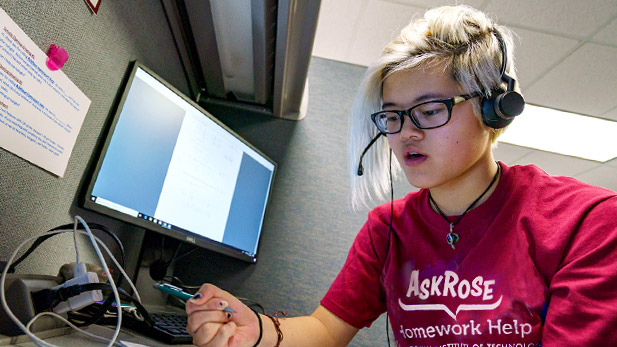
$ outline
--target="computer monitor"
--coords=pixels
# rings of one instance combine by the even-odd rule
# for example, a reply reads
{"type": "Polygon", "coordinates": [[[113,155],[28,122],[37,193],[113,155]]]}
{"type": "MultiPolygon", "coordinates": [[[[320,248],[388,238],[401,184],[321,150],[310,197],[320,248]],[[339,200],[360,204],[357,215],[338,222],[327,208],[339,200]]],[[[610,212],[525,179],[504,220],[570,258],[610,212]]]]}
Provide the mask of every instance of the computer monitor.
{"type": "Polygon", "coordinates": [[[253,263],[257,261],[257,252],[265,214],[276,169],[276,163],[143,65],[135,62],[112,120],[111,126],[82,201],[85,208],[218,252],[253,263]]]}

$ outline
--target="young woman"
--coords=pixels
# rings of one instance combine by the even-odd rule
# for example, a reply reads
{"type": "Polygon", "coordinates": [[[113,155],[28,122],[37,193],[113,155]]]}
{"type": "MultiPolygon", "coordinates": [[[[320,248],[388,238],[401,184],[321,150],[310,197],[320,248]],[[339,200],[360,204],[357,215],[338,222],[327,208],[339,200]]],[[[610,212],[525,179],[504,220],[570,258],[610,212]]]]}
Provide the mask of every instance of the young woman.
{"type": "Polygon", "coordinates": [[[617,193],[563,177],[552,177],[534,166],[508,166],[493,159],[492,148],[502,130],[522,110],[523,102],[515,88],[511,33],[471,7],[457,6],[429,10],[423,18],[411,23],[384,51],[381,57],[367,72],[356,101],[351,125],[352,197],[355,204],[389,193],[389,175],[400,167],[410,183],[421,190],[374,209],[355,240],[344,267],[312,316],[281,319],[257,315],[227,292],[206,284],[186,306],[189,317],[188,331],[193,335],[195,344],[202,346],[346,346],[358,330],[369,325],[381,314],[387,311],[397,345],[404,346],[541,346],[616,346],[617,338],[617,193]],[[367,154],[363,176],[356,176],[357,160],[371,141],[375,146],[367,154]]]}

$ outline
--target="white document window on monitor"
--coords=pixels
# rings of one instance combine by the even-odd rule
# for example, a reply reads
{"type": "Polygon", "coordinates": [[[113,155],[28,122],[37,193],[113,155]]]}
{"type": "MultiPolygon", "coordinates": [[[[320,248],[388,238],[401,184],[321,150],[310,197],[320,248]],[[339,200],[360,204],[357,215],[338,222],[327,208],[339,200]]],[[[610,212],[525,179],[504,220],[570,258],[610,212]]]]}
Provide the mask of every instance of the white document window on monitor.
{"type": "Polygon", "coordinates": [[[198,234],[220,242],[222,241],[243,153],[242,149],[236,148],[225,138],[225,134],[204,123],[212,121],[187,109],[165,180],[159,202],[154,217],[198,234]],[[224,146],[225,150],[220,149],[224,146]]]}

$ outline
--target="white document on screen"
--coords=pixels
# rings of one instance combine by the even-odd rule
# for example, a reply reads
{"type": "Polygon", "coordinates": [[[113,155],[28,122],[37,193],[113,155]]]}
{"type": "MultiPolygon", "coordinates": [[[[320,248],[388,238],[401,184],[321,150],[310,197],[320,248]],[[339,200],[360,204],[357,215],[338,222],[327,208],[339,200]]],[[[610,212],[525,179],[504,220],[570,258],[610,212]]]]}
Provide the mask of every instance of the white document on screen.
{"type": "Polygon", "coordinates": [[[219,128],[209,126],[204,122],[213,122],[199,113],[192,114],[190,110],[185,115],[156,210],[155,217],[179,227],[220,242],[222,241],[229,213],[243,153],[242,149],[230,150],[234,145],[231,141],[226,140],[231,136],[219,128]]]}

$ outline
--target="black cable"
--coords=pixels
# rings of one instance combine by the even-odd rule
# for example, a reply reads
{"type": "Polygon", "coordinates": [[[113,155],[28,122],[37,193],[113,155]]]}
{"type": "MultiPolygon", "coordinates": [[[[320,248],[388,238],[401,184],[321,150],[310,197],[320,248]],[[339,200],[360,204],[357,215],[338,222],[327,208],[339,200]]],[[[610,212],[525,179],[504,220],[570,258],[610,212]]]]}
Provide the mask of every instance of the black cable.
{"type": "MultiPolygon", "coordinates": [[[[390,222],[388,234],[388,239],[385,257],[384,258],[384,267],[388,256],[389,252],[391,237],[393,229],[393,203],[394,197],[393,186],[392,169],[391,164],[392,166],[392,149],[390,149],[389,158],[389,170],[390,192],[390,222]]],[[[388,346],[390,346],[389,325],[389,316],[387,308],[387,303],[386,306],[386,328],[387,340],[388,346]]]]}
{"type": "Polygon", "coordinates": [[[184,283],[181,279],[176,276],[165,276],[162,280],[168,283],[179,287],[188,292],[192,292],[196,291],[201,288],[201,285],[188,285],[184,283]]]}
{"type": "Polygon", "coordinates": [[[198,289],[202,286],[188,286],[183,283],[183,281],[176,276],[165,276],[162,280],[170,284],[175,285],[179,287],[185,291],[189,291],[193,290],[198,289]]]}
{"type": "MultiPolygon", "coordinates": [[[[15,261],[9,265],[8,273],[15,273],[15,267],[22,262],[35,250],[45,241],[50,238],[59,234],[51,234],[37,238],[30,248],[15,261]]],[[[114,240],[118,247],[121,253],[120,263],[123,268],[125,265],[125,251],[122,243],[116,235],[104,225],[96,223],[90,223],[90,230],[99,230],[107,234],[114,240]]],[[[74,224],[65,224],[46,231],[50,232],[74,228],[74,224]]],[[[85,230],[85,227],[83,225],[79,224],[77,228],[79,230],[85,230]]],[[[115,282],[121,282],[122,277],[119,277],[119,280],[115,282]]]]}
{"type": "Polygon", "coordinates": [[[172,262],[178,261],[180,259],[199,249],[199,247],[195,246],[193,246],[192,249],[189,250],[182,254],[178,256],[174,256],[174,258],[172,258],[172,262]]]}
{"type": "Polygon", "coordinates": [[[190,254],[199,249],[199,247],[195,246],[189,250],[179,255],[183,243],[179,242],[173,255],[169,260],[164,260],[165,246],[165,237],[163,236],[161,240],[161,252],[160,257],[151,263],[149,273],[151,278],[156,281],[161,281],[165,279],[169,266],[170,266],[180,259],[190,254]]]}
{"type": "Polygon", "coordinates": [[[168,266],[173,262],[179,252],[183,243],[180,242],[179,241],[175,251],[170,260],[166,261],[163,259],[165,251],[165,238],[167,238],[163,235],[161,235],[161,253],[159,259],[156,261],[160,261],[168,266]]]}
{"type": "MultiPolygon", "coordinates": [[[[115,300],[113,296],[108,296],[104,301],[98,311],[89,319],[82,322],[83,323],[72,322],[79,326],[85,326],[97,323],[105,314],[113,304],[115,300]]],[[[110,236],[114,240],[118,247],[120,251],[121,255],[121,260],[120,264],[124,269],[125,263],[125,251],[122,243],[117,236],[106,227],[95,223],[93,225],[97,230],[101,230],[110,236]]],[[[124,278],[120,272],[119,276],[116,282],[117,287],[121,290],[120,286],[124,278]]],[[[62,228],[58,227],[54,229],[62,228]]]]}
{"type": "MultiPolygon", "coordinates": [[[[98,323],[104,316],[107,311],[108,311],[115,301],[114,295],[111,295],[106,298],[101,305],[98,310],[98,311],[93,314],[86,319],[81,322],[77,322],[69,318],[69,321],[77,326],[86,326],[98,323]]],[[[122,288],[118,288],[119,290],[122,288]]]]}
{"type": "MultiPolygon", "coordinates": [[[[103,318],[105,314],[110,308],[114,304],[115,299],[113,295],[106,298],[97,312],[90,317],[89,319],[85,320],[81,323],[76,322],[71,319],[68,320],[70,321],[78,326],[85,326],[97,323],[103,318]]],[[[124,269],[125,263],[125,253],[124,248],[122,243],[117,236],[104,226],[101,230],[105,232],[114,239],[120,250],[121,254],[121,265],[124,269]]],[[[121,285],[124,278],[120,272],[119,276],[116,282],[116,286],[120,289],[122,288],[118,287],[121,285]]]]}
{"type": "Polygon", "coordinates": [[[174,260],[178,254],[182,246],[182,243],[178,243],[178,246],[177,246],[175,251],[172,257],[168,262],[168,264],[174,263],[173,262],[174,260]]]}
{"type": "MultiPolygon", "coordinates": [[[[31,293],[33,302],[37,312],[40,312],[48,310],[54,307],[61,302],[65,301],[72,297],[76,296],[88,291],[100,290],[106,292],[114,291],[109,283],[87,283],[85,284],[79,284],[53,289],[45,289],[31,293]]],[[[134,304],[138,312],[148,324],[153,325],[153,321],[146,309],[141,303],[122,288],[117,288],[119,294],[125,297],[134,304]]],[[[112,294],[111,298],[115,300],[115,298],[112,294]]],[[[99,309],[96,314],[100,311],[100,307],[99,309]]],[[[121,303],[117,303],[119,306],[121,303]]]]}
{"type": "Polygon", "coordinates": [[[160,254],[159,258],[152,262],[149,266],[149,274],[152,279],[156,281],[160,281],[166,276],[168,268],[171,264],[179,252],[179,251],[183,243],[178,243],[175,251],[170,260],[164,260],[165,248],[165,236],[161,235],[161,239],[160,254]]]}
{"type": "MultiPolygon", "coordinates": [[[[120,266],[124,268],[125,264],[125,250],[122,243],[115,233],[114,233],[104,225],[96,223],[90,223],[89,226],[91,230],[98,230],[104,232],[114,240],[120,252],[120,266]]],[[[15,271],[15,267],[22,262],[44,242],[48,239],[59,234],[52,234],[38,237],[33,244],[15,261],[10,266],[8,272],[13,274],[15,271]]],[[[102,306],[97,314],[93,315],[91,319],[81,324],[81,326],[93,324],[97,322],[100,318],[104,316],[105,312],[110,308],[114,301],[113,297],[109,297],[103,302],[102,306]]],[[[72,223],[58,226],[47,231],[48,232],[63,230],[70,230],[74,228],[74,224],[72,223]]],[[[118,287],[122,284],[123,278],[121,273],[119,273],[119,278],[115,281],[118,287]]],[[[85,226],[79,224],[77,227],[78,230],[85,230],[85,226]]]]}
{"type": "MultiPolygon", "coordinates": [[[[149,325],[153,326],[154,322],[147,310],[139,301],[123,289],[121,288],[117,288],[119,293],[124,296],[136,307],[137,311],[144,319],[149,325]]],[[[106,283],[92,283],[88,284],[81,285],[84,286],[85,291],[90,290],[95,290],[93,289],[88,289],[88,285],[102,285],[100,290],[105,291],[112,291],[111,285],[106,283]]]]}

